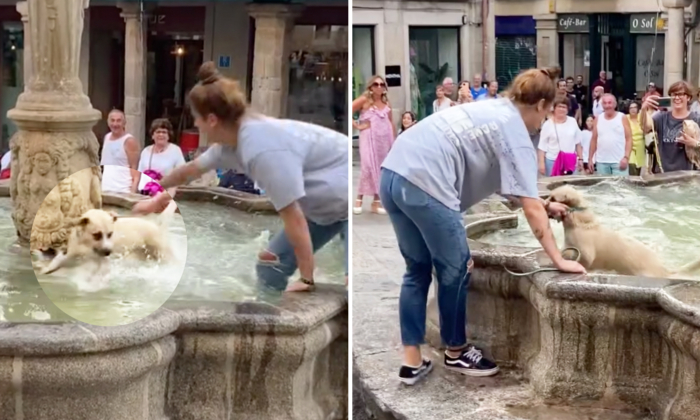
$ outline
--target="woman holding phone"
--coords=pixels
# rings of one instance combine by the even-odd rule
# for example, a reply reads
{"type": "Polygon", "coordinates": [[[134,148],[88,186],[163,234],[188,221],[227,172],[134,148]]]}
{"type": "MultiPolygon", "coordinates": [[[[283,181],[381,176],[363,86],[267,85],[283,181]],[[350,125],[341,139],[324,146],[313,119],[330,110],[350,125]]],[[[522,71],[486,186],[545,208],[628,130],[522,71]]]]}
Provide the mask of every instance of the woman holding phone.
{"type": "Polygon", "coordinates": [[[650,153],[656,154],[657,158],[652,169],[654,173],[688,170],[694,170],[693,164],[689,159],[686,152],[686,147],[692,147],[700,150],[700,141],[683,132],[683,121],[690,119],[700,124],[700,115],[690,112],[690,102],[694,95],[694,90],[688,82],[680,81],[671,85],[668,90],[668,98],[662,98],[656,95],[649,95],[642,105],[641,122],[645,134],[653,131],[656,136],[656,141],[650,144],[650,153]],[[649,112],[658,111],[652,116],[648,116],[649,112]],[[658,110],[666,105],[668,110],[658,110]]]}

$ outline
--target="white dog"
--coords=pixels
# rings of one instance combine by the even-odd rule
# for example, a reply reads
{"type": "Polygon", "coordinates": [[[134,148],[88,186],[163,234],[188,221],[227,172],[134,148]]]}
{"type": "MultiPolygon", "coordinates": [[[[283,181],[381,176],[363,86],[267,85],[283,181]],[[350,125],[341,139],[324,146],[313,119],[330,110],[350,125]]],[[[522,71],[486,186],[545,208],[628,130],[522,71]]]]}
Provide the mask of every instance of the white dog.
{"type": "Polygon", "coordinates": [[[172,258],[172,251],[167,238],[167,225],[177,208],[175,201],[170,201],[169,205],[159,216],[155,223],[146,219],[137,217],[120,217],[113,213],[98,209],[87,210],[73,228],[70,234],[65,252],[59,252],[41,272],[43,274],[50,274],[62,268],[71,268],[90,263],[96,264],[96,275],[103,275],[108,268],[109,261],[108,257],[112,254],[125,256],[132,255],[142,258],[151,258],[159,260],[168,260],[172,258]]]}
{"type": "Polygon", "coordinates": [[[589,271],[600,270],[611,271],[624,275],[664,278],[688,278],[691,274],[700,270],[700,259],[687,264],[677,271],[670,271],[664,266],[657,253],[638,240],[621,234],[601,226],[580,192],[570,186],[563,186],[552,190],[548,201],[563,203],[573,210],[562,219],[565,233],[565,247],[573,247],[580,251],[580,263],[589,271]]]}

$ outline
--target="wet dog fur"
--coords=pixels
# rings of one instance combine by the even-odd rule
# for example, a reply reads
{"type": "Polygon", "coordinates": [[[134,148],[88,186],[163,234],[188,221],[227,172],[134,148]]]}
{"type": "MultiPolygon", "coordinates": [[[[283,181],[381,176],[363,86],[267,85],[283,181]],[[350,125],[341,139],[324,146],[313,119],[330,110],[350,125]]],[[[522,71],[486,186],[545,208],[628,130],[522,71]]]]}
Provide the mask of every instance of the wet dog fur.
{"type": "Polygon", "coordinates": [[[626,236],[600,225],[581,193],[571,186],[566,185],[553,190],[549,196],[548,201],[561,203],[575,209],[562,219],[565,233],[565,247],[575,247],[581,252],[579,262],[589,271],[601,270],[614,272],[624,275],[661,278],[687,278],[700,269],[700,259],[687,264],[677,271],[668,270],[663,264],[656,252],[637,239],[626,236]]]}
{"type": "MultiPolygon", "coordinates": [[[[700,140],[700,128],[696,122],[692,120],[684,120],[683,123],[683,131],[691,136],[697,140],[700,140]]],[[[697,167],[700,168],[700,152],[697,148],[689,146],[685,146],[687,158],[697,167]]]]}
{"type": "Polygon", "coordinates": [[[178,208],[172,200],[167,208],[158,216],[157,223],[138,217],[119,217],[115,213],[97,209],[89,210],[83,214],[71,231],[65,252],[58,252],[48,265],[40,273],[45,274],[50,274],[62,268],[70,268],[92,263],[96,265],[95,274],[102,275],[109,269],[109,256],[113,254],[122,256],[131,255],[144,259],[168,260],[172,259],[172,251],[167,238],[167,223],[178,208]]]}

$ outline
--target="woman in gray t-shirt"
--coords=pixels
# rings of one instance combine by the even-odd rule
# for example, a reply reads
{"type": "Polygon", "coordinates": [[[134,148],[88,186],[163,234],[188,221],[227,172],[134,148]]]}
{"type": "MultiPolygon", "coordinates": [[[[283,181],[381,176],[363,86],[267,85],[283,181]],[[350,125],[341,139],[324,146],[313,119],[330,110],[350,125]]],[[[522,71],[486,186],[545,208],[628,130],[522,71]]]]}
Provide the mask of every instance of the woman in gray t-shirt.
{"type": "Polygon", "coordinates": [[[656,95],[649,95],[643,102],[641,115],[641,121],[645,134],[653,130],[657,140],[649,145],[649,152],[653,155],[652,168],[653,173],[680,171],[697,169],[688,157],[686,147],[694,148],[700,151],[700,141],[687,135],[683,131],[683,121],[692,120],[700,125],[700,116],[690,111],[689,103],[693,96],[693,90],[689,83],[682,80],[671,85],[668,90],[668,94],[671,98],[671,105],[670,110],[658,111],[649,119],[648,114],[649,110],[657,110],[660,97],[656,95]]]}
{"type": "Polygon", "coordinates": [[[466,342],[466,298],[472,263],[461,213],[494,193],[519,198],[530,226],[556,267],[562,271],[582,273],[586,270],[577,262],[564,260],[551,233],[548,214],[564,215],[567,208],[559,203],[546,204],[539,197],[537,182],[537,157],[529,133],[538,129],[549,111],[557,92],[554,82],[560,74],[558,70],[531,69],[519,75],[504,98],[459,105],[427,117],[401,135],[384,162],[380,186],[380,197],[393,225],[406,266],[399,304],[402,341],[404,346],[404,361],[399,373],[400,381],[412,385],[432,369],[431,362],[422,358],[420,346],[424,341],[427,298],[434,266],[437,277],[441,335],[446,347],[444,362],[447,369],[474,376],[489,376],[498,373],[498,367],[483,356],[482,351],[466,342]]]}
{"type": "MultiPolygon", "coordinates": [[[[159,183],[165,189],[187,183],[214,169],[232,169],[247,175],[264,190],[284,223],[284,230],[272,238],[267,248],[259,254],[256,269],[262,287],[275,290],[304,291],[313,288],[314,253],[337,236],[343,237],[346,250],[346,285],[347,281],[347,244],[349,193],[349,161],[347,136],[322,127],[297,121],[274,119],[248,112],[245,96],[235,81],[221,77],[213,63],[205,63],[200,70],[199,82],[188,94],[197,126],[213,144],[209,150],[193,161],[175,169],[159,183]],[[288,286],[288,279],[298,267],[301,279],[288,286]]],[[[134,212],[149,213],[163,209],[171,199],[168,195],[163,194],[134,206],[134,212]]]]}

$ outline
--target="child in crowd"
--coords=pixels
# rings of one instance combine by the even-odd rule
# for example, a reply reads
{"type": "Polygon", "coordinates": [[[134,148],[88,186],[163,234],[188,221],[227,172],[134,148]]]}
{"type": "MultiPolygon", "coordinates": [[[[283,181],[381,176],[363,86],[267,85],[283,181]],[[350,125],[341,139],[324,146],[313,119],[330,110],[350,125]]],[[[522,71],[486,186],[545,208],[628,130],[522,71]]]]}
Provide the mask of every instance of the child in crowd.
{"type": "MultiPolygon", "coordinates": [[[[588,161],[591,140],[592,138],[592,132],[594,125],[594,117],[590,114],[585,121],[584,126],[582,130],[581,137],[581,144],[583,151],[583,157],[584,161],[583,163],[584,173],[588,173],[588,161]]],[[[593,168],[593,172],[595,173],[595,168],[593,168]]]]}
{"type": "Polygon", "coordinates": [[[436,87],[436,98],[433,103],[433,113],[437,113],[443,110],[448,109],[453,105],[452,101],[447,97],[446,97],[444,88],[441,84],[436,87]]]}
{"type": "Polygon", "coordinates": [[[417,122],[416,120],[416,116],[413,112],[409,111],[403,112],[399,134],[403,132],[412,126],[417,122]]]}

